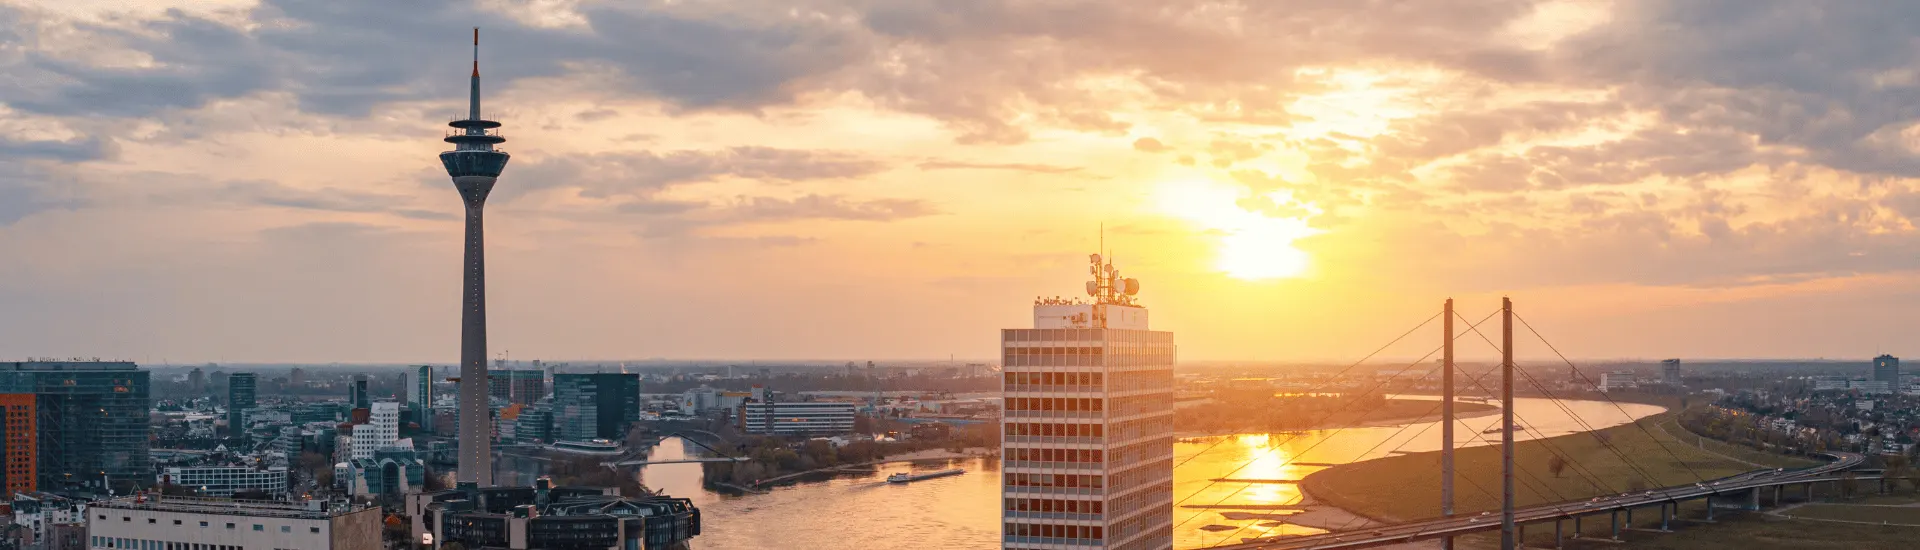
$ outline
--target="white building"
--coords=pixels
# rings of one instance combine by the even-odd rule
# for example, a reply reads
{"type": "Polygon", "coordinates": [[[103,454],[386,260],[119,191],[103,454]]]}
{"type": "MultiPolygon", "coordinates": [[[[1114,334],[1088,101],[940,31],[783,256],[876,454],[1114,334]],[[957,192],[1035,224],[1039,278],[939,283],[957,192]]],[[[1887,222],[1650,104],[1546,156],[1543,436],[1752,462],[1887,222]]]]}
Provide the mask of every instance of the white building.
{"type": "Polygon", "coordinates": [[[400,410],[399,403],[388,401],[371,403],[368,424],[354,426],[352,435],[350,459],[371,459],[375,451],[396,445],[398,441],[400,410]]]}
{"type": "Polygon", "coordinates": [[[162,478],[163,482],[195,489],[203,496],[229,497],[238,492],[250,490],[260,490],[275,496],[284,494],[288,487],[288,467],[276,466],[264,470],[241,466],[214,466],[210,467],[168,467],[162,478]]]}
{"type": "Polygon", "coordinates": [[[1629,371],[1615,371],[1601,374],[1599,392],[1611,392],[1629,389],[1637,388],[1638,383],[1633,372],[1629,371]]]}
{"type": "Polygon", "coordinates": [[[1854,380],[1849,382],[1848,389],[1861,391],[1862,393],[1879,395],[1892,393],[1892,387],[1889,382],[1881,380],[1854,380]]]}
{"type": "Polygon", "coordinates": [[[27,529],[31,536],[29,541],[24,541],[29,548],[40,546],[40,542],[47,541],[55,526],[85,522],[86,502],[67,498],[55,494],[42,492],[16,493],[11,503],[13,513],[12,522],[27,529]]]}
{"type": "Polygon", "coordinates": [[[366,549],[382,548],[380,508],[357,505],[341,505],[330,508],[325,501],[279,502],[148,495],[141,495],[94,503],[87,509],[88,543],[93,549],[161,549],[248,550],[259,549],[304,550],[366,549]]]}
{"type": "Polygon", "coordinates": [[[740,427],[745,433],[775,435],[828,435],[848,433],[853,430],[856,404],[850,402],[828,401],[802,401],[798,402],[766,401],[748,401],[742,405],[740,427]]]}
{"type": "Polygon", "coordinates": [[[1124,279],[1097,255],[1091,257],[1095,281],[1088,283],[1089,302],[1037,299],[1032,329],[1003,329],[1003,515],[1002,548],[1027,550],[1067,548],[1162,550],[1171,548],[1174,383],[1172,368],[1175,359],[1173,333],[1149,331],[1147,310],[1133,303],[1138,281],[1124,279]]]}

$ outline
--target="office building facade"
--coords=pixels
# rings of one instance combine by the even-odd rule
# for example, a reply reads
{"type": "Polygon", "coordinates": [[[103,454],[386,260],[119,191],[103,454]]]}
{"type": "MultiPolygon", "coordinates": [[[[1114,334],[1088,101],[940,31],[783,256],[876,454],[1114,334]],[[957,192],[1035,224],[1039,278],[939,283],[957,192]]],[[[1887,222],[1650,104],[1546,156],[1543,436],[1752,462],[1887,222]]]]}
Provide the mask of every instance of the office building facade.
{"type": "Polygon", "coordinates": [[[0,394],[0,430],[0,443],[5,447],[0,453],[0,461],[4,461],[4,469],[0,469],[0,487],[8,496],[38,490],[38,416],[35,406],[35,395],[28,393],[0,394]]]}
{"type": "Polygon", "coordinates": [[[360,505],[332,505],[323,501],[287,502],[242,500],[145,494],[91,503],[86,511],[88,540],[93,549],[117,549],[288,550],[333,550],[382,548],[382,516],[379,508],[360,505]]]}
{"type": "Polygon", "coordinates": [[[246,414],[257,407],[257,374],[249,373],[235,373],[229,376],[228,417],[229,435],[233,437],[245,437],[247,433],[247,423],[246,414]]]}
{"type": "Polygon", "coordinates": [[[489,396],[511,403],[530,405],[548,396],[545,373],[539,370],[495,370],[489,373],[489,396]]]}
{"type": "Polygon", "coordinates": [[[1683,385],[1681,371],[1681,361],[1678,359],[1667,359],[1662,361],[1662,381],[1666,386],[1677,388],[1683,385]]]}
{"type": "Polygon", "coordinates": [[[553,407],[554,413],[555,439],[574,440],[606,439],[616,441],[623,440],[628,426],[639,417],[640,408],[638,375],[621,373],[564,373],[555,375],[553,407]]]}
{"type": "Polygon", "coordinates": [[[432,433],[434,429],[434,416],[432,409],[434,397],[433,388],[433,367],[428,365],[418,366],[412,394],[409,402],[412,408],[415,420],[422,432],[432,433]]]}
{"type": "Polygon", "coordinates": [[[105,489],[112,482],[150,483],[153,475],[149,454],[150,374],[130,362],[79,361],[0,362],[0,393],[32,393],[35,399],[39,487],[43,492],[85,488],[105,489]]]}
{"type": "Polygon", "coordinates": [[[369,380],[366,375],[362,374],[353,376],[349,385],[349,400],[351,408],[359,409],[362,408],[368,408],[371,404],[368,391],[369,389],[369,380]]]}
{"type": "Polygon", "coordinates": [[[1891,387],[1897,388],[1902,386],[1901,382],[1900,363],[1899,358],[1884,354],[1873,359],[1873,380],[1879,382],[1885,382],[1891,387]]]}
{"type": "Polygon", "coordinates": [[[750,400],[742,403],[739,413],[738,427],[745,433],[763,435],[800,436],[817,436],[843,434],[853,431],[856,404],[849,402],[803,401],[791,402],[750,400]]]}
{"type": "Polygon", "coordinates": [[[160,480],[164,484],[170,484],[195,490],[199,496],[230,497],[236,493],[248,491],[263,491],[275,499],[288,492],[289,472],[288,467],[282,466],[259,469],[242,466],[208,466],[204,467],[168,467],[160,480]]]}
{"type": "Polygon", "coordinates": [[[1037,300],[1034,306],[1033,328],[1002,330],[1004,415],[1002,421],[1003,549],[1093,548],[1135,550],[1163,550],[1172,548],[1173,333],[1149,330],[1147,310],[1133,303],[1138,281],[1119,277],[1118,271],[1095,255],[1092,259],[1093,282],[1088,283],[1089,301],[1037,300]]]}

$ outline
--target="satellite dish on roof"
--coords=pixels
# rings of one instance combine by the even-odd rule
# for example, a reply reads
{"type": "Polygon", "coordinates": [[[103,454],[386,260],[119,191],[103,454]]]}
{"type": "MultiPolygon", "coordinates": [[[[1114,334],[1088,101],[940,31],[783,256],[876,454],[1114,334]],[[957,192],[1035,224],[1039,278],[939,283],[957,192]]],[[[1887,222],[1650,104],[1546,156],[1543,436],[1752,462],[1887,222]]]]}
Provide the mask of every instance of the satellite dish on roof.
{"type": "Polygon", "coordinates": [[[1093,296],[1098,294],[1098,281],[1087,281],[1086,284],[1086,291],[1088,295],[1093,296]]]}
{"type": "Polygon", "coordinates": [[[1094,264],[1099,264],[1102,262],[1102,258],[1100,254],[1091,254],[1090,257],[1090,262],[1094,264]]]}
{"type": "Polygon", "coordinates": [[[1123,293],[1130,296],[1135,295],[1139,292],[1140,287],[1138,279],[1129,278],[1124,279],[1123,288],[1123,293]]]}

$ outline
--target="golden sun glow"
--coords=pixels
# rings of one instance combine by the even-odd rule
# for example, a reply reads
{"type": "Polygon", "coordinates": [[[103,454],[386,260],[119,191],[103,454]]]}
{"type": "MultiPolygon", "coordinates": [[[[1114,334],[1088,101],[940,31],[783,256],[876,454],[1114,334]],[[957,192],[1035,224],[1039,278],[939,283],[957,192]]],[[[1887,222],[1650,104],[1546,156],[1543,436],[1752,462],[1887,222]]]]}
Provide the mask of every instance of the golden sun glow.
{"type": "Polygon", "coordinates": [[[1308,254],[1294,246],[1295,240],[1319,233],[1307,223],[1320,210],[1312,204],[1297,201],[1288,190],[1276,190],[1255,194],[1243,187],[1190,181],[1164,183],[1157,192],[1157,202],[1166,213],[1186,220],[1219,237],[1217,269],[1235,278],[1255,280],[1295,277],[1305,274],[1310,264],[1308,254]]]}

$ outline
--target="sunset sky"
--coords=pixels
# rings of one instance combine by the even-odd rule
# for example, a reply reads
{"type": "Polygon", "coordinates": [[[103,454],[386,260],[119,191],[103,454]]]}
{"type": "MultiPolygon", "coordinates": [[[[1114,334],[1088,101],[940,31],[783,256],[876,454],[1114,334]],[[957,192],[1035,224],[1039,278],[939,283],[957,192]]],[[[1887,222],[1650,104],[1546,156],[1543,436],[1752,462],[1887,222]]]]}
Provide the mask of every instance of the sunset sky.
{"type": "MultiPolygon", "coordinates": [[[[487,206],[491,350],[518,358],[981,358],[993,356],[999,328],[1028,327],[1033,297],[1077,294],[1101,234],[1124,275],[1139,278],[1156,329],[1176,331],[1182,359],[1353,360],[1423,320],[1451,295],[1476,320],[1507,296],[1567,354],[1583,358],[1865,357],[1920,352],[1920,5],[1909,2],[1480,0],[1022,1],[1018,0],[244,1],[0,1],[0,358],[101,355],[142,361],[453,362],[457,356],[461,204],[437,159],[448,119],[464,116],[472,27],[481,27],[486,112],[502,122],[512,160],[487,206]]],[[[1417,357],[1440,337],[1431,333],[1387,355],[1417,357]]]]}

